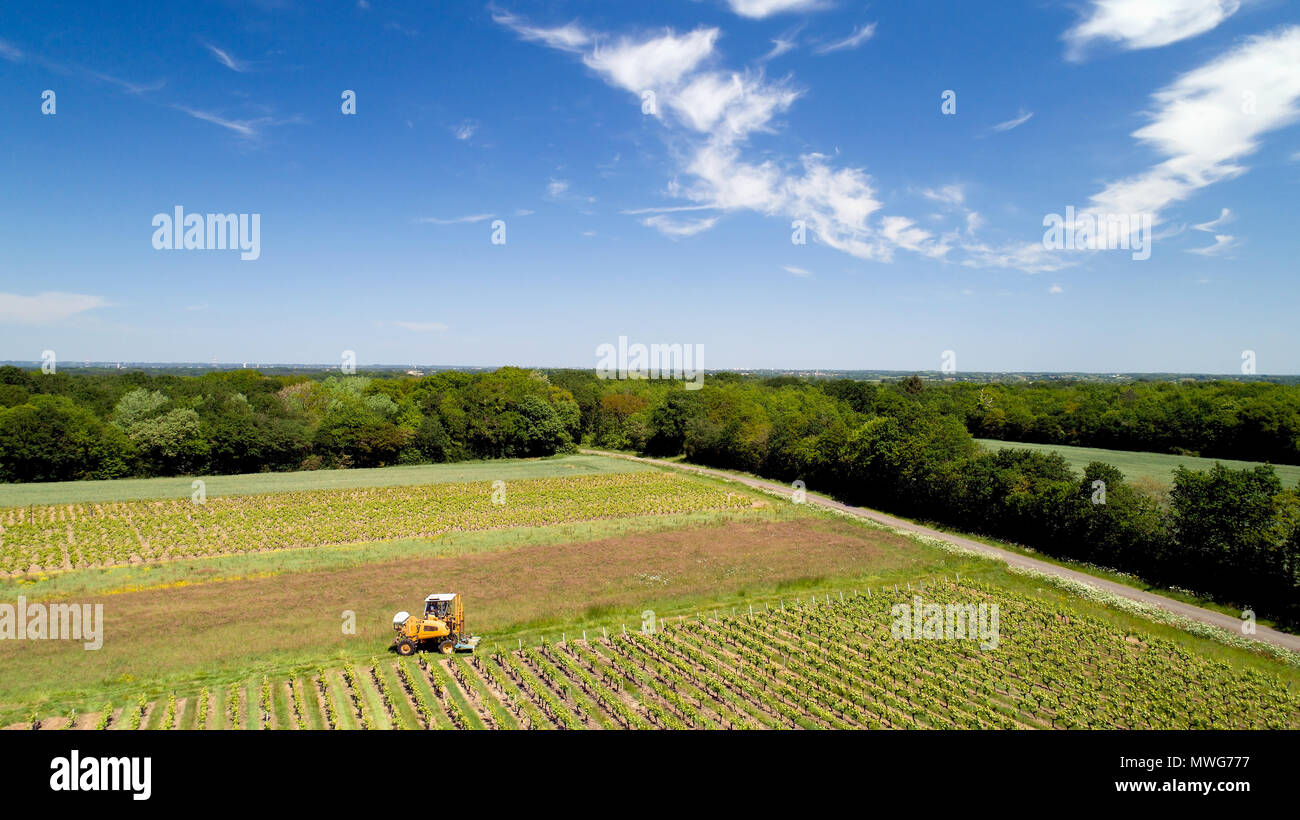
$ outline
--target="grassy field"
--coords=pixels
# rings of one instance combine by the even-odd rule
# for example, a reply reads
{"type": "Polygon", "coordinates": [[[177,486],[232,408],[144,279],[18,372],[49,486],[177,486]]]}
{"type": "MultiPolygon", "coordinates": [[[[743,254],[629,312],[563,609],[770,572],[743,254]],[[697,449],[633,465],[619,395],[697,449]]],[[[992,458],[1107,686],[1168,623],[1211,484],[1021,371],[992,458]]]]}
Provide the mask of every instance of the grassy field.
{"type": "MultiPolygon", "coordinates": [[[[773,666],[746,667],[735,644],[708,649],[709,635],[768,628],[727,620],[750,611],[777,612],[811,596],[849,599],[836,647],[868,628],[855,592],[910,589],[952,578],[991,589],[1021,613],[1049,611],[1079,625],[1061,645],[1101,641],[1096,659],[1061,657],[1061,674],[1083,678],[1081,696],[1098,670],[1125,674],[1108,640],[1138,636],[1120,646],[1155,647],[1153,671],[1175,664],[1223,663],[1210,677],[1228,687],[1246,670],[1293,693],[1300,685],[1300,671],[1282,662],[1144,619],[1013,574],[991,560],[946,552],[875,526],[708,478],[659,470],[619,476],[591,455],[586,476],[509,480],[506,509],[492,511],[489,482],[410,489],[384,479],[368,489],[291,493],[286,516],[302,506],[323,522],[311,544],[153,560],[190,540],[170,501],[120,506],[159,549],[117,565],[0,578],[0,599],[104,604],[104,647],[89,652],[73,641],[0,641],[0,727],[37,715],[55,729],[76,712],[76,728],[152,728],[195,726],[202,707],[205,726],[232,728],[236,706],[240,728],[440,726],[547,728],[574,719],[592,728],[630,723],[609,700],[603,707],[556,652],[564,652],[595,681],[619,681],[618,660],[646,651],[615,637],[638,631],[649,609],[719,665],[713,677],[693,680],[677,666],[628,673],[618,685],[630,710],[649,725],[953,725],[990,725],[1066,725],[1084,719],[1023,692],[977,693],[993,712],[935,709],[900,714],[880,692],[853,690],[855,713],[815,697],[794,716],[765,701],[729,703],[730,686],[837,692],[835,679],[808,680],[826,661],[815,654],[773,666]],[[388,652],[393,612],[414,609],[428,592],[452,590],[465,594],[471,630],[485,637],[477,666],[461,658],[400,670],[388,652]],[[413,538],[410,519],[456,508],[454,526],[413,538]],[[483,506],[443,505],[434,502],[465,493],[483,506]],[[668,691],[700,692],[678,704],[668,691]],[[331,544],[335,530],[361,537],[331,544]],[[541,641],[567,646],[541,650],[541,641]]],[[[248,510],[235,498],[224,525],[272,543],[298,531],[255,513],[277,496],[257,496],[248,510]]],[[[979,657],[949,657],[913,683],[962,692],[979,657]]],[[[772,625],[792,649],[807,636],[820,643],[817,614],[792,611],[772,625]]],[[[1277,717],[1223,706],[1217,725],[1270,725],[1277,717]]],[[[937,696],[924,687],[893,695],[913,704],[937,696]]],[[[893,648],[852,649],[879,666],[893,648]]],[[[1004,621],[1004,628],[1032,643],[1040,632],[1004,621]]],[[[554,469],[558,459],[512,464],[533,471],[554,469]]],[[[1122,718],[1097,712],[1095,725],[1124,725],[1122,718]]],[[[1150,717],[1150,725],[1180,725],[1162,711],[1150,717]]],[[[684,656],[670,653],[655,662],[670,665],[684,656]]],[[[1220,707],[1206,695],[1208,721],[1220,707]]],[[[1000,667],[1015,678],[1017,660],[1000,667]]],[[[61,520],[56,535],[75,523],[61,520]]]]}
{"type": "Polygon", "coordinates": [[[636,472],[648,468],[636,463],[585,455],[571,455],[537,459],[499,460],[340,470],[326,470],[217,476],[204,476],[12,484],[0,484],[0,507],[80,503],[100,503],[169,498],[189,499],[193,492],[192,483],[196,478],[204,480],[206,496],[235,496],[273,493],[503,480],[508,481],[538,478],[636,472]]]}
{"type": "MultiPolygon", "coordinates": [[[[1046,452],[1056,452],[1063,456],[1072,468],[1081,473],[1089,462],[1100,461],[1118,468],[1128,480],[1146,479],[1165,487],[1171,486],[1174,470],[1179,466],[1197,470],[1208,470],[1216,461],[1234,469],[1241,469],[1258,466],[1258,462],[1250,462],[1164,454],[1018,442],[1010,442],[988,439],[976,439],[986,449],[1014,448],[1046,452]]],[[[1272,465],[1285,487],[1300,487],[1300,465],[1272,465]]]]}

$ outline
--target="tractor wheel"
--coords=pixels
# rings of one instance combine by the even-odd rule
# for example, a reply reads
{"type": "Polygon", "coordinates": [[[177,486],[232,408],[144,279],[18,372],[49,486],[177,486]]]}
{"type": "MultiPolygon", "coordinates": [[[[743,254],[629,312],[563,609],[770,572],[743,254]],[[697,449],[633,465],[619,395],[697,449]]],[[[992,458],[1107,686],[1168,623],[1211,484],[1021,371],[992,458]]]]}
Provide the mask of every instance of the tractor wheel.
{"type": "Polygon", "coordinates": [[[439,651],[445,655],[449,655],[453,653],[454,649],[454,643],[450,640],[443,640],[439,646],[439,651]]]}
{"type": "Polygon", "coordinates": [[[397,649],[398,654],[404,656],[409,656],[413,654],[415,650],[415,644],[409,640],[403,640],[398,644],[397,649]]]}

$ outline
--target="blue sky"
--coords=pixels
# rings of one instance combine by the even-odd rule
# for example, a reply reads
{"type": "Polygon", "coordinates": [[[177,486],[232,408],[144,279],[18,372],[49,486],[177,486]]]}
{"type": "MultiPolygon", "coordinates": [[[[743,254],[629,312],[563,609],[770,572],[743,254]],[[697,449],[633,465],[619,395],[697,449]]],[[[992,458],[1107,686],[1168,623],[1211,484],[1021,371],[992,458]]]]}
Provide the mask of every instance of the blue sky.
{"type": "Polygon", "coordinates": [[[36,360],[48,348],[65,361],[337,362],[347,349],[361,362],[595,367],[595,348],[608,341],[703,344],[706,367],[939,369],[943,350],[955,351],[957,370],[1239,371],[1243,349],[1255,351],[1259,373],[1300,373],[1296,209],[1300,187],[1300,12],[1281,0],[852,3],[841,0],[657,0],[653,2],[194,2],[168,8],[127,2],[5,4],[0,28],[0,359],[36,360]],[[234,251],[154,249],[152,218],[179,205],[190,213],[260,213],[260,257],[245,261],[234,251]],[[1043,219],[1070,206],[1082,213],[1153,215],[1151,258],[1136,261],[1128,250],[1046,250],[1043,219]],[[356,115],[341,113],[345,89],[356,91],[356,115]],[[55,91],[55,114],[41,113],[44,90],[55,91]],[[791,243],[795,219],[804,221],[806,244],[791,243]],[[492,244],[493,221],[505,222],[505,244],[492,244]],[[955,91],[955,114],[942,111],[944,91],[955,91]]]}

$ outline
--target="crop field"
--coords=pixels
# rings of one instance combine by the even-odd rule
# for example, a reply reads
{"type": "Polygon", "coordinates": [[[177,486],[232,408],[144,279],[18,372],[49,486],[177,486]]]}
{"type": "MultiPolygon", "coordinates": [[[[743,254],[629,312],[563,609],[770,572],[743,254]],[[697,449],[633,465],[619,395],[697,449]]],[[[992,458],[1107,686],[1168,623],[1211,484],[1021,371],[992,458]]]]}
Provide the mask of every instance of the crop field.
{"type": "Polygon", "coordinates": [[[191,497],[193,480],[200,479],[205,483],[208,496],[245,495],[323,490],[503,480],[508,481],[569,476],[637,472],[650,469],[634,462],[583,455],[568,455],[544,458],[514,459],[427,464],[373,468],[338,469],[223,475],[0,484],[0,507],[124,501],[191,497]]]}
{"type": "MultiPolygon", "coordinates": [[[[1128,480],[1144,479],[1166,488],[1172,485],[1174,470],[1178,467],[1204,471],[1209,469],[1217,462],[1233,469],[1243,469],[1260,466],[1260,462],[1252,462],[1157,453],[1138,452],[1048,444],[1016,442],[977,438],[978,443],[987,450],[1010,448],[1059,453],[1073,469],[1081,474],[1089,462],[1100,461],[1118,468],[1128,480]]],[[[1273,467],[1285,487],[1300,487],[1300,466],[1280,464],[1273,467]]]]}
{"type": "Polygon", "coordinates": [[[1279,678],[1201,658],[1157,636],[1131,634],[1059,604],[985,583],[944,581],[913,592],[851,590],[723,616],[669,619],[649,634],[619,632],[519,648],[482,646],[478,655],[383,657],[302,668],[285,675],[105,704],[95,713],[32,714],[24,726],[43,729],[667,729],[984,728],[1300,728],[1297,694],[1279,678]],[[913,602],[915,594],[927,604],[999,607],[998,644],[990,651],[972,639],[910,640],[894,637],[895,605],[913,602]]]}
{"type": "Polygon", "coordinates": [[[358,488],[240,496],[210,496],[202,503],[178,499],[67,504],[0,508],[0,572],[11,574],[153,562],[162,560],[411,538],[431,538],[448,532],[528,526],[619,517],[672,515],[708,510],[741,509],[756,505],[752,497],[655,470],[515,481],[504,485],[488,482],[358,488]]]}

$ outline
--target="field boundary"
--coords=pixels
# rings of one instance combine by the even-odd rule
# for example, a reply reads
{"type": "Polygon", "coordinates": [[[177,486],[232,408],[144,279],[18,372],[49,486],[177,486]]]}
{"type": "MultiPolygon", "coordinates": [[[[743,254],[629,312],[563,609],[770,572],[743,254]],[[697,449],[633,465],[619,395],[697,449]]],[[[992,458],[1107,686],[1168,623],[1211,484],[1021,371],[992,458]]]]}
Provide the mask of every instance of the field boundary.
{"type": "MultiPolygon", "coordinates": [[[[1217,628],[1228,633],[1227,637],[1240,641],[1240,621],[1228,615],[1168,598],[970,539],[948,533],[870,509],[851,505],[807,491],[807,502],[842,513],[868,520],[903,533],[944,542],[1000,560],[1013,569],[1027,570],[1077,583],[1168,612],[1176,616],[1217,628]]],[[[581,448],[581,453],[636,461],[736,482],[758,490],[782,496],[788,496],[793,490],[785,485],[763,479],[690,464],[586,448],[581,448]]],[[[1289,634],[1258,624],[1253,640],[1270,644],[1300,653],[1300,636],[1289,634]]]]}

